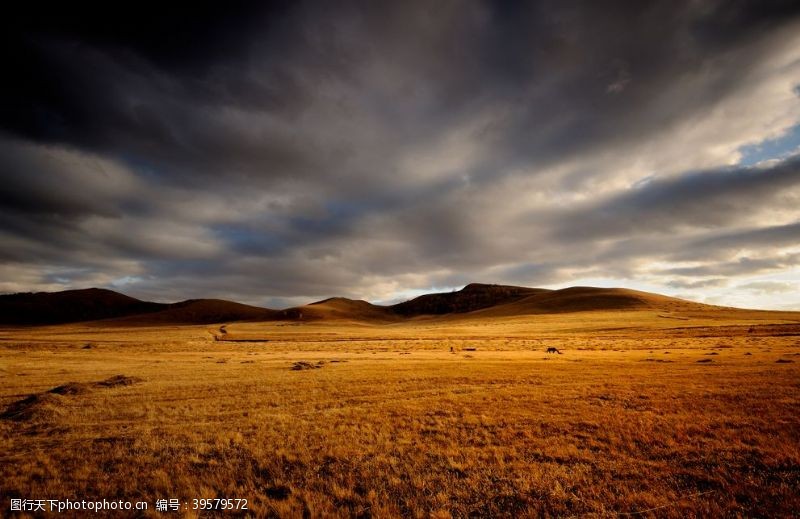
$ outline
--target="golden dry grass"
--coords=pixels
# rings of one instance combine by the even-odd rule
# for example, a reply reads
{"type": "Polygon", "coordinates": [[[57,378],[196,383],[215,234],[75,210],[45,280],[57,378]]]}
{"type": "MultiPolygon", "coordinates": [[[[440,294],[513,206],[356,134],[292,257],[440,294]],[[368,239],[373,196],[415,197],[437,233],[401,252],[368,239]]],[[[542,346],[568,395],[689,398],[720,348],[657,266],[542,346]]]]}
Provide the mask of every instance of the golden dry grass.
{"type": "Polygon", "coordinates": [[[0,330],[0,409],[7,410],[0,421],[0,493],[4,515],[11,497],[143,499],[176,498],[247,497],[252,517],[518,517],[522,516],[649,517],[793,516],[800,508],[800,339],[794,332],[798,314],[747,313],[659,316],[658,312],[607,312],[481,320],[443,319],[381,325],[342,322],[230,324],[227,328],[229,339],[269,342],[216,342],[217,326],[113,328],[86,325],[0,330]],[[544,354],[547,346],[558,347],[564,355],[544,354]],[[300,361],[310,369],[291,369],[300,361]]]}

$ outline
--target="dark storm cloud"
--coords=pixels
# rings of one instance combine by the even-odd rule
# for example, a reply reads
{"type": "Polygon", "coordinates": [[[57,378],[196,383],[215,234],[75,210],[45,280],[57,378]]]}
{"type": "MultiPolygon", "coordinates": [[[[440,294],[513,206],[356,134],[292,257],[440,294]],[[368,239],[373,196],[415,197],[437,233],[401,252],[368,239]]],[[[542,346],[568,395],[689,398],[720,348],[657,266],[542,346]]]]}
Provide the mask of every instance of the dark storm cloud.
{"type": "Polygon", "coordinates": [[[412,287],[455,284],[490,277],[508,282],[560,282],[577,272],[634,275],[646,260],[671,257],[676,261],[729,261],[740,241],[775,249],[790,244],[796,223],[768,229],[757,216],[791,207],[798,178],[797,158],[759,169],[709,169],[725,129],[730,139],[747,140],[748,111],[737,125],[718,119],[730,102],[745,103],[766,83],[765,63],[784,53],[798,17],[796,2],[541,2],[231,2],[191,6],[140,3],[105,7],[21,4],[9,7],[2,20],[2,54],[8,75],[0,85],[0,217],[1,261],[22,279],[42,278],[42,286],[134,279],[126,289],[143,294],[223,295],[257,302],[269,297],[383,294],[412,287]],[[695,141],[698,153],[683,153],[682,128],[704,128],[695,141]],[[652,166],[622,174],[636,154],[656,157],[652,166]],[[697,173],[657,169],[683,161],[697,173]],[[637,189],[622,189],[647,175],[654,179],[637,189]],[[653,240],[652,233],[672,234],[670,240],[653,240]],[[551,202],[579,196],[580,204],[551,202]]]}
{"type": "Polygon", "coordinates": [[[762,56],[761,38],[786,21],[791,3],[769,3],[733,8],[727,4],[622,3],[575,5],[542,3],[512,4],[392,4],[380,8],[367,4],[307,5],[261,9],[246,4],[188,13],[177,8],[152,12],[138,6],[125,16],[85,9],[42,17],[39,12],[8,16],[10,36],[23,45],[6,47],[20,69],[14,80],[3,83],[3,98],[15,101],[4,108],[3,122],[7,129],[35,139],[68,143],[142,162],[164,176],[206,173],[255,182],[288,175],[320,180],[344,176],[370,180],[380,157],[354,148],[377,144],[392,158],[391,149],[432,137],[477,109],[498,109],[502,114],[484,134],[503,150],[476,167],[477,176],[496,176],[500,167],[519,160],[543,163],[576,151],[652,130],[724,98],[725,90],[738,88],[753,62],[762,56]],[[697,71],[735,51],[736,62],[720,62],[704,80],[683,85],[679,77],[697,71]],[[380,133],[354,142],[336,138],[337,120],[343,131],[376,125],[380,133]],[[620,66],[631,79],[623,97],[606,95],[609,85],[619,84],[620,66]],[[330,126],[322,136],[303,131],[304,117],[330,126]],[[345,162],[354,153],[367,163],[348,164],[348,172],[331,165],[345,162]],[[262,121],[249,117],[251,111],[265,116],[262,121]],[[249,113],[224,114],[239,107],[249,113]]]}

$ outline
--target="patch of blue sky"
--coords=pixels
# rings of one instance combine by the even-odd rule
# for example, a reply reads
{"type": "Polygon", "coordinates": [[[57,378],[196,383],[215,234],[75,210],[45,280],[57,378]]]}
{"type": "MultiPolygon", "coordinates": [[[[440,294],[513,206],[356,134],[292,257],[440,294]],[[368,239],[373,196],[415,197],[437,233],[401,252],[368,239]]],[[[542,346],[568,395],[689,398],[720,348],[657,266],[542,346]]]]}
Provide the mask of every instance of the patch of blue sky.
{"type": "Polygon", "coordinates": [[[286,241],[281,237],[275,235],[275,234],[263,231],[246,226],[228,225],[220,225],[211,227],[216,236],[224,241],[233,251],[240,252],[245,252],[253,254],[269,254],[276,253],[284,249],[287,245],[286,241]]]}
{"type": "Polygon", "coordinates": [[[81,279],[91,273],[90,269],[86,268],[77,268],[75,269],[59,269],[54,272],[48,272],[43,277],[45,282],[50,283],[54,283],[62,285],[69,285],[77,279],[81,279]]]}
{"type": "Polygon", "coordinates": [[[155,164],[140,156],[133,154],[125,153],[117,156],[118,160],[132,170],[139,176],[152,179],[156,179],[162,177],[161,173],[155,164]]]}
{"type": "Polygon", "coordinates": [[[124,277],[117,278],[111,281],[110,285],[114,287],[123,287],[131,285],[136,284],[142,281],[142,278],[138,276],[122,276],[124,277]]]}
{"type": "Polygon", "coordinates": [[[800,151],[800,124],[792,127],[779,137],[744,146],[739,149],[741,156],[739,164],[743,166],[751,166],[767,160],[778,159],[784,158],[800,151]]]}

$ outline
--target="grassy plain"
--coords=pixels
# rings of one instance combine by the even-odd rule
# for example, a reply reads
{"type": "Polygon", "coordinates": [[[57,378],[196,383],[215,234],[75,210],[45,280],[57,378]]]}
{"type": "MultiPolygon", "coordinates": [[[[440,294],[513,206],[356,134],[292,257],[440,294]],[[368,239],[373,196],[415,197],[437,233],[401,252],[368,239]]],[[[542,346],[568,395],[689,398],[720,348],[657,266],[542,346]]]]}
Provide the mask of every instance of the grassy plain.
{"type": "MultiPolygon", "coordinates": [[[[153,510],[155,499],[248,498],[251,517],[659,517],[796,517],[800,506],[800,317],[797,313],[671,314],[644,312],[593,312],[490,319],[418,319],[403,323],[375,325],[338,321],[229,324],[221,342],[219,326],[139,326],[79,325],[0,329],[0,515],[8,515],[10,498],[93,498],[148,500],[151,508],[142,517],[165,517],[153,510]],[[563,354],[543,353],[551,345],[563,354]]],[[[182,510],[182,516],[212,516],[216,513],[182,510]]]]}

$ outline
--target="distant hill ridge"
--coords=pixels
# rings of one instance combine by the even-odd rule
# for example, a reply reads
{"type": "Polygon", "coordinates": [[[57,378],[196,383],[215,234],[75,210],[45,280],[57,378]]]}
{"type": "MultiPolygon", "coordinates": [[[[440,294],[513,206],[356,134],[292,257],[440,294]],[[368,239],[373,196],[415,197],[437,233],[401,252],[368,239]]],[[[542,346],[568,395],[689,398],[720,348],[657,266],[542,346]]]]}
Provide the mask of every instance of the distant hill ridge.
{"type": "Polygon", "coordinates": [[[43,292],[0,295],[0,324],[21,324],[25,325],[52,324],[86,321],[119,317],[137,314],[146,314],[159,311],[167,305],[142,301],[107,289],[91,288],[79,290],[70,290],[51,293],[43,292]]]}
{"type": "Polygon", "coordinates": [[[158,312],[141,315],[132,315],[116,320],[134,323],[142,321],[150,323],[197,324],[207,324],[237,321],[262,321],[275,320],[281,315],[279,311],[218,299],[194,299],[166,305],[158,312]]]}
{"type": "Polygon", "coordinates": [[[109,290],[96,288],[49,293],[27,293],[0,295],[0,324],[37,325],[106,320],[122,324],[206,324],[239,321],[314,320],[346,320],[382,323],[397,322],[409,318],[463,314],[487,317],[607,310],[657,309],[662,311],[710,309],[714,307],[648,292],[617,288],[574,287],[559,290],[473,283],[457,291],[427,294],[390,306],[375,305],[366,301],[335,297],[283,310],[272,310],[219,299],[193,299],[171,304],[147,302],[109,290]]]}
{"type": "Polygon", "coordinates": [[[439,315],[453,313],[465,313],[501,304],[513,302],[532,295],[550,292],[551,290],[513,286],[472,283],[456,292],[425,294],[408,301],[391,306],[395,313],[405,316],[430,315],[439,315]]]}
{"type": "Polygon", "coordinates": [[[705,309],[714,309],[719,307],[689,301],[653,293],[620,288],[571,287],[564,289],[547,291],[525,297],[516,301],[498,305],[474,313],[477,315],[488,316],[503,316],[545,314],[591,311],[609,311],[642,310],[650,309],[668,312],[675,311],[701,311],[705,309]]]}
{"type": "Polygon", "coordinates": [[[50,293],[44,292],[0,295],[0,324],[33,325],[59,324],[113,319],[121,323],[137,323],[142,322],[184,324],[200,324],[247,320],[270,320],[275,318],[280,312],[219,299],[196,299],[170,304],[147,302],[107,289],[91,288],[50,293]]]}

